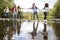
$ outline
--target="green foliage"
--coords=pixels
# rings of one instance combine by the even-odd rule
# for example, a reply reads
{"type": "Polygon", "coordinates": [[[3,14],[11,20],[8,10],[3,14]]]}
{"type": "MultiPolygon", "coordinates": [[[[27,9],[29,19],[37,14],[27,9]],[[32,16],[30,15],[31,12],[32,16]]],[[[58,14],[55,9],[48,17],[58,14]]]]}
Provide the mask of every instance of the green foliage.
{"type": "Polygon", "coordinates": [[[1,17],[4,7],[8,6],[10,8],[14,5],[13,1],[15,0],[0,0],[0,17],[1,17]]]}
{"type": "Polygon", "coordinates": [[[54,7],[55,8],[54,11],[54,17],[56,18],[60,18],[60,0],[57,0],[57,2],[54,7]]]}

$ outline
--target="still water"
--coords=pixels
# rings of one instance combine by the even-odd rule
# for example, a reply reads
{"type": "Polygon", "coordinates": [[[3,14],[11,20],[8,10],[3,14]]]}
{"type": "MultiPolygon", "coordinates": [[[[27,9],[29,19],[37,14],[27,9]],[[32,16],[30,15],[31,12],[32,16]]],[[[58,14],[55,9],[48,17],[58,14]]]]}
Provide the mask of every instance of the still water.
{"type": "Polygon", "coordinates": [[[54,21],[40,21],[42,20],[38,21],[18,21],[14,20],[6,21],[0,20],[0,40],[60,40],[60,22],[54,21]]]}

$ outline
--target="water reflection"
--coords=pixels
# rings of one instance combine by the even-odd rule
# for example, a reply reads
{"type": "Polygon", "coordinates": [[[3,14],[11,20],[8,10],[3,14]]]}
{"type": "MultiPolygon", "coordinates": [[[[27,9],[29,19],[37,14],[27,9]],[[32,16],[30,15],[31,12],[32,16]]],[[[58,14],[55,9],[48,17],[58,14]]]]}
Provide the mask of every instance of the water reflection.
{"type": "Polygon", "coordinates": [[[5,29],[5,34],[3,39],[6,40],[10,40],[13,34],[13,30],[12,21],[3,21],[3,22],[5,29]]]}
{"type": "Polygon", "coordinates": [[[43,35],[43,39],[46,40],[48,40],[48,34],[47,30],[46,23],[44,23],[43,35]]]}
{"type": "Polygon", "coordinates": [[[31,22],[25,21],[18,21],[16,20],[12,21],[14,20],[6,21],[8,20],[2,21],[1,19],[0,24],[0,39],[3,40],[33,40],[31,39],[35,40],[60,40],[60,28],[59,27],[60,23],[55,23],[57,22],[51,23],[51,25],[48,24],[48,22],[40,21],[29,21],[31,22]],[[51,26],[52,24],[52,28],[51,26]],[[56,36],[55,37],[55,35],[56,35],[56,36]],[[57,39],[56,38],[57,36],[57,39]]]}
{"type": "Polygon", "coordinates": [[[5,34],[4,28],[6,27],[3,27],[3,21],[0,21],[0,39],[3,40],[3,38],[5,34]]]}
{"type": "Polygon", "coordinates": [[[35,22],[33,22],[33,30],[31,34],[32,36],[32,38],[33,40],[35,35],[36,37],[38,26],[39,22],[38,20],[36,27],[35,26],[35,22]]]}
{"type": "Polygon", "coordinates": [[[17,28],[17,32],[19,36],[20,33],[21,25],[22,21],[20,21],[19,23],[18,21],[17,28]]]}

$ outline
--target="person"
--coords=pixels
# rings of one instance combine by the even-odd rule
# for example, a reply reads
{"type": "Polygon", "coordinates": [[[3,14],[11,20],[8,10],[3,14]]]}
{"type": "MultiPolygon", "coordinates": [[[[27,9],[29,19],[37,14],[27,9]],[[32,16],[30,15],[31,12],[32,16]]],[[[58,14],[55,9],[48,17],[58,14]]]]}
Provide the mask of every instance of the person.
{"type": "Polygon", "coordinates": [[[17,18],[17,10],[15,4],[13,8],[12,7],[13,19],[17,18]]]}
{"type": "Polygon", "coordinates": [[[25,8],[21,8],[19,5],[17,9],[18,15],[17,17],[20,18],[22,18],[21,12],[22,11],[20,10],[25,8]]]}
{"type": "Polygon", "coordinates": [[[4,10],[5,14],[5,18],[9,18],[10,11],[7,5],[6,8],[4,10]]]}
{"type": "Polygon", "coordinates": [[[37,10],[38,9],[40,8],[36,7],[35,3],[33,3],[32,6],[33,7],[28,9],[33,9],[34,13],[33,16],[34,20],[36,15],[37,19],[38,19],[38,15],[37,10]]]}
{"type": "Polygon", "coordinates": [[[7,18],[11,17],[10,16],[10,11],[7,5],[6,9],[6,13],[5,11],[6,17],[7,18]]]}
{"type": "Polygon", "coordinates": [[[45,5],[43,9],[44,9],[44,20],[46,20],[48,11],[49,11],[49,4],[47,3],[45,3],[45,5]]]}

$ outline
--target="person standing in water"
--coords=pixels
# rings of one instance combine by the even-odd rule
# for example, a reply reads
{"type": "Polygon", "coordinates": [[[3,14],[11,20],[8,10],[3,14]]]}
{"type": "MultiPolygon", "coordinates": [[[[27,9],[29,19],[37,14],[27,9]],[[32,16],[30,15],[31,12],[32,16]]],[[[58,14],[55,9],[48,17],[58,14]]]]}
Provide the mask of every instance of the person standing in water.
{"type": "Polygon", "coordinates": [[[8,7],[7,5],[4,11],[5,11],[5,18],[9,18],[10,11],[8,7]]]}
{"type": "Polygon", "coordinates": [[[25,9],[20,7],[20,6],[18,6],[17,11],[18,15],[17,13],[18,17],[17,15],[18,18],[22,18],[21,9],[25,9]]]}
{"type": "Polygon", "coordinates": [[[38,9],[40,8],[36,7],[35,3],[33,3],[31,8],[28,9],[33,9],[34,14],[33,15],[34,20],[36,15],[37,19],[38,19],[38,15],[37,10],[38,9]]]}
{"type": "Polygon", "coordinates": [[[13,8],[12,7],[13,19],[17,18],[17,10],[15,4],[13,8]]]}
{"type": "Polygon", "coordinates": [[[44,9],[44,19],[45,21],[47,17],[47,13],[49,12],[49,4],[47,3],[45,3],[45,5],[43,9],[44,9]]]}

